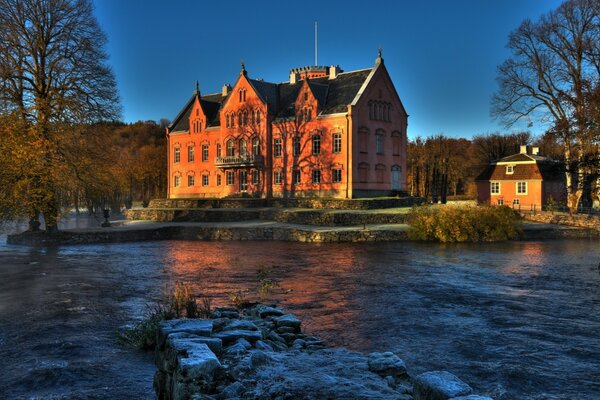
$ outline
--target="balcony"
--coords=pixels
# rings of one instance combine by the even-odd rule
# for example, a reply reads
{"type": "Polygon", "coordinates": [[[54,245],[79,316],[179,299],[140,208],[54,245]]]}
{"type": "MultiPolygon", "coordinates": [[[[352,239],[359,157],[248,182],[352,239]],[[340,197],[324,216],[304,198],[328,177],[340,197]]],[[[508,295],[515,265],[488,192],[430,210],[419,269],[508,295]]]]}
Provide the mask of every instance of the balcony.
{"type": "Polygon", "coordinates": [[[247,156],[235,156],[217,157],[215,160],[215,165],[220,168],[248,167],[257,166],[262,164],[262,157],[259,155],[249,155],[247,156]]]}

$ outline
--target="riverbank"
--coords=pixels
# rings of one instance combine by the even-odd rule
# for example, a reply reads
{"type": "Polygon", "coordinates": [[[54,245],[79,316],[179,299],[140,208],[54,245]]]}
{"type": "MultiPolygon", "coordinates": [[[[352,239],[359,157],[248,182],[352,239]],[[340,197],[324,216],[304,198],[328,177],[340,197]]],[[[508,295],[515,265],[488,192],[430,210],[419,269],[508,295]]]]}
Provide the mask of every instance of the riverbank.
{"type": "MultiPolygon", "coordinates": [[[[12,244],[40,246],[133,242],[160,240],[240,241],[279,241],[321,243],[408,241],[409,226],[405,224],[366,224],[359,226],[325,226],[305,225],[259,220],[236,222],[165,222],[143,221],[113,221],[112,226],[107,228],[99,227],[65,229],[54,235],[48,235],[44,232],[25,232],[7,236],[7,243],[12,244]]],[[[563,225],[525,222],[520,240],[538,240],[568,238],[600,238],[600,231],[563,225]]]]}
{"type": "Polygon", "coordinates": [[[163,321],[158,332],[155,362],[158,369],[154,378],[154,387],[158,400],[179,400],[195,398],[244,399],[284,398],[289,399],[338,399],[453,400],[491,400],[491,398],[473,395],[473,389],[448,371],[430,371],[411,377],[403,360],[392,352],[374,352],[367,355],[325,345],[319,338],[302,333],[301,320],[274,307],[259,304],[239,309],[231,308],[217,308],[208,319],[184,319],[163,321]]]}

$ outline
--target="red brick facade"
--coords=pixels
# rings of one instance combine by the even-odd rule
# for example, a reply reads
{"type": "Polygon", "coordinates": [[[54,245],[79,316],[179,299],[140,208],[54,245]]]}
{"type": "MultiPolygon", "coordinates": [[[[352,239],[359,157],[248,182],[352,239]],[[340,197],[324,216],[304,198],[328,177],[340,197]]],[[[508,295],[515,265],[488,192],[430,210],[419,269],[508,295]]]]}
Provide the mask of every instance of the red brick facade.
{"type": "Polygon", "coordinates": [[[505,205],[517,207],[535,208],[540,210],[551,203],[564,203],[566,196],[564,166],[560,163],[537,154],[537,148],[533,148],[532,154],[528,154],[526,146],[521,146],[521,153],[506,157],[491,164],[476,179],[478,198],[478,202],[494,205],[505,205]]]}
{"type": "Polygon", "coordinates": [[[277,84],[251,79],[243,66],[234,87],[224,86],[222,93],[203,96],[197,90],[167,130],[168,146],[168,198],[222,197],[248,195],[254,197],[295,197],[314,196],[344,198],[386,195],[405,190],[406,180],[407,115],[384,65],[383,59],[379,56],[373,68],[343,73],[338,67],[308,67],[291,70],[289,82],[277,84]]]}

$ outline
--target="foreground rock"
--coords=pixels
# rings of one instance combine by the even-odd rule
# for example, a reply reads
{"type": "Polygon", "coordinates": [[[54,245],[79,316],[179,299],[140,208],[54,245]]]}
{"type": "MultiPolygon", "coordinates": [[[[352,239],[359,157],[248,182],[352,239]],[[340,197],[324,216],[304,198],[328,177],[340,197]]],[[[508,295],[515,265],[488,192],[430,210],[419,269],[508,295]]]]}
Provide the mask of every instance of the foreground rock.
{"type": "Polygon", "coordinates": [[[479,400],[488,398],[471,395],[472,389],[449,372],[439,371],[422,374],[413,379],[408,374],[403,360],[391,352],[363,354],[342,349],[327,348],[318,338],[301,333],[301,320],[276,308],[257,305],[240,312],[230,308],[216,309],[211,320],[179,320],[163,322],[157,339],[156,362],[158,369],[154,379],[154,386],[158,400],[203,399],[293,399],[450,400],[479,400]]]}

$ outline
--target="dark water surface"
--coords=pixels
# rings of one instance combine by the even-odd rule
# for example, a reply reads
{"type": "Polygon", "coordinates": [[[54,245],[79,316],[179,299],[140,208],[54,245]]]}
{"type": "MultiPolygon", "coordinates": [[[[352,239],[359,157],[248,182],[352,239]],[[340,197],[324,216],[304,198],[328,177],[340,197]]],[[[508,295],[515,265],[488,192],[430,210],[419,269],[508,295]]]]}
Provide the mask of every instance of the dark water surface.
{"type": "Polygon", "coordinates": [[[116,345],[116,328],[143,315],[147,303],[160,297],[166,286],[178,280],[193,283],[195,291],[213,299],[213,304],[227,304],[229,293],[245,289],[250,300],[256,296],[257,270],[260,266],[272,267],[271,277],[280,283],[271,299],[303,319],[304,329],[325,339],[327,343],[364,352],[389,350],[400,354],[413,374],[442,368],[456,374],[480,392],[507,399],[600,399],[600,246],[598,241],[567,240],[561,241],[455,245],[450,246],[412,243],[332,244],[323,245],[273,242],[164,242],[62,247],[48,250],[2,245],[0,251],[0,399],[32,399],[153,398],[152,377],[154,370],[151,357],[116,345]]]}

